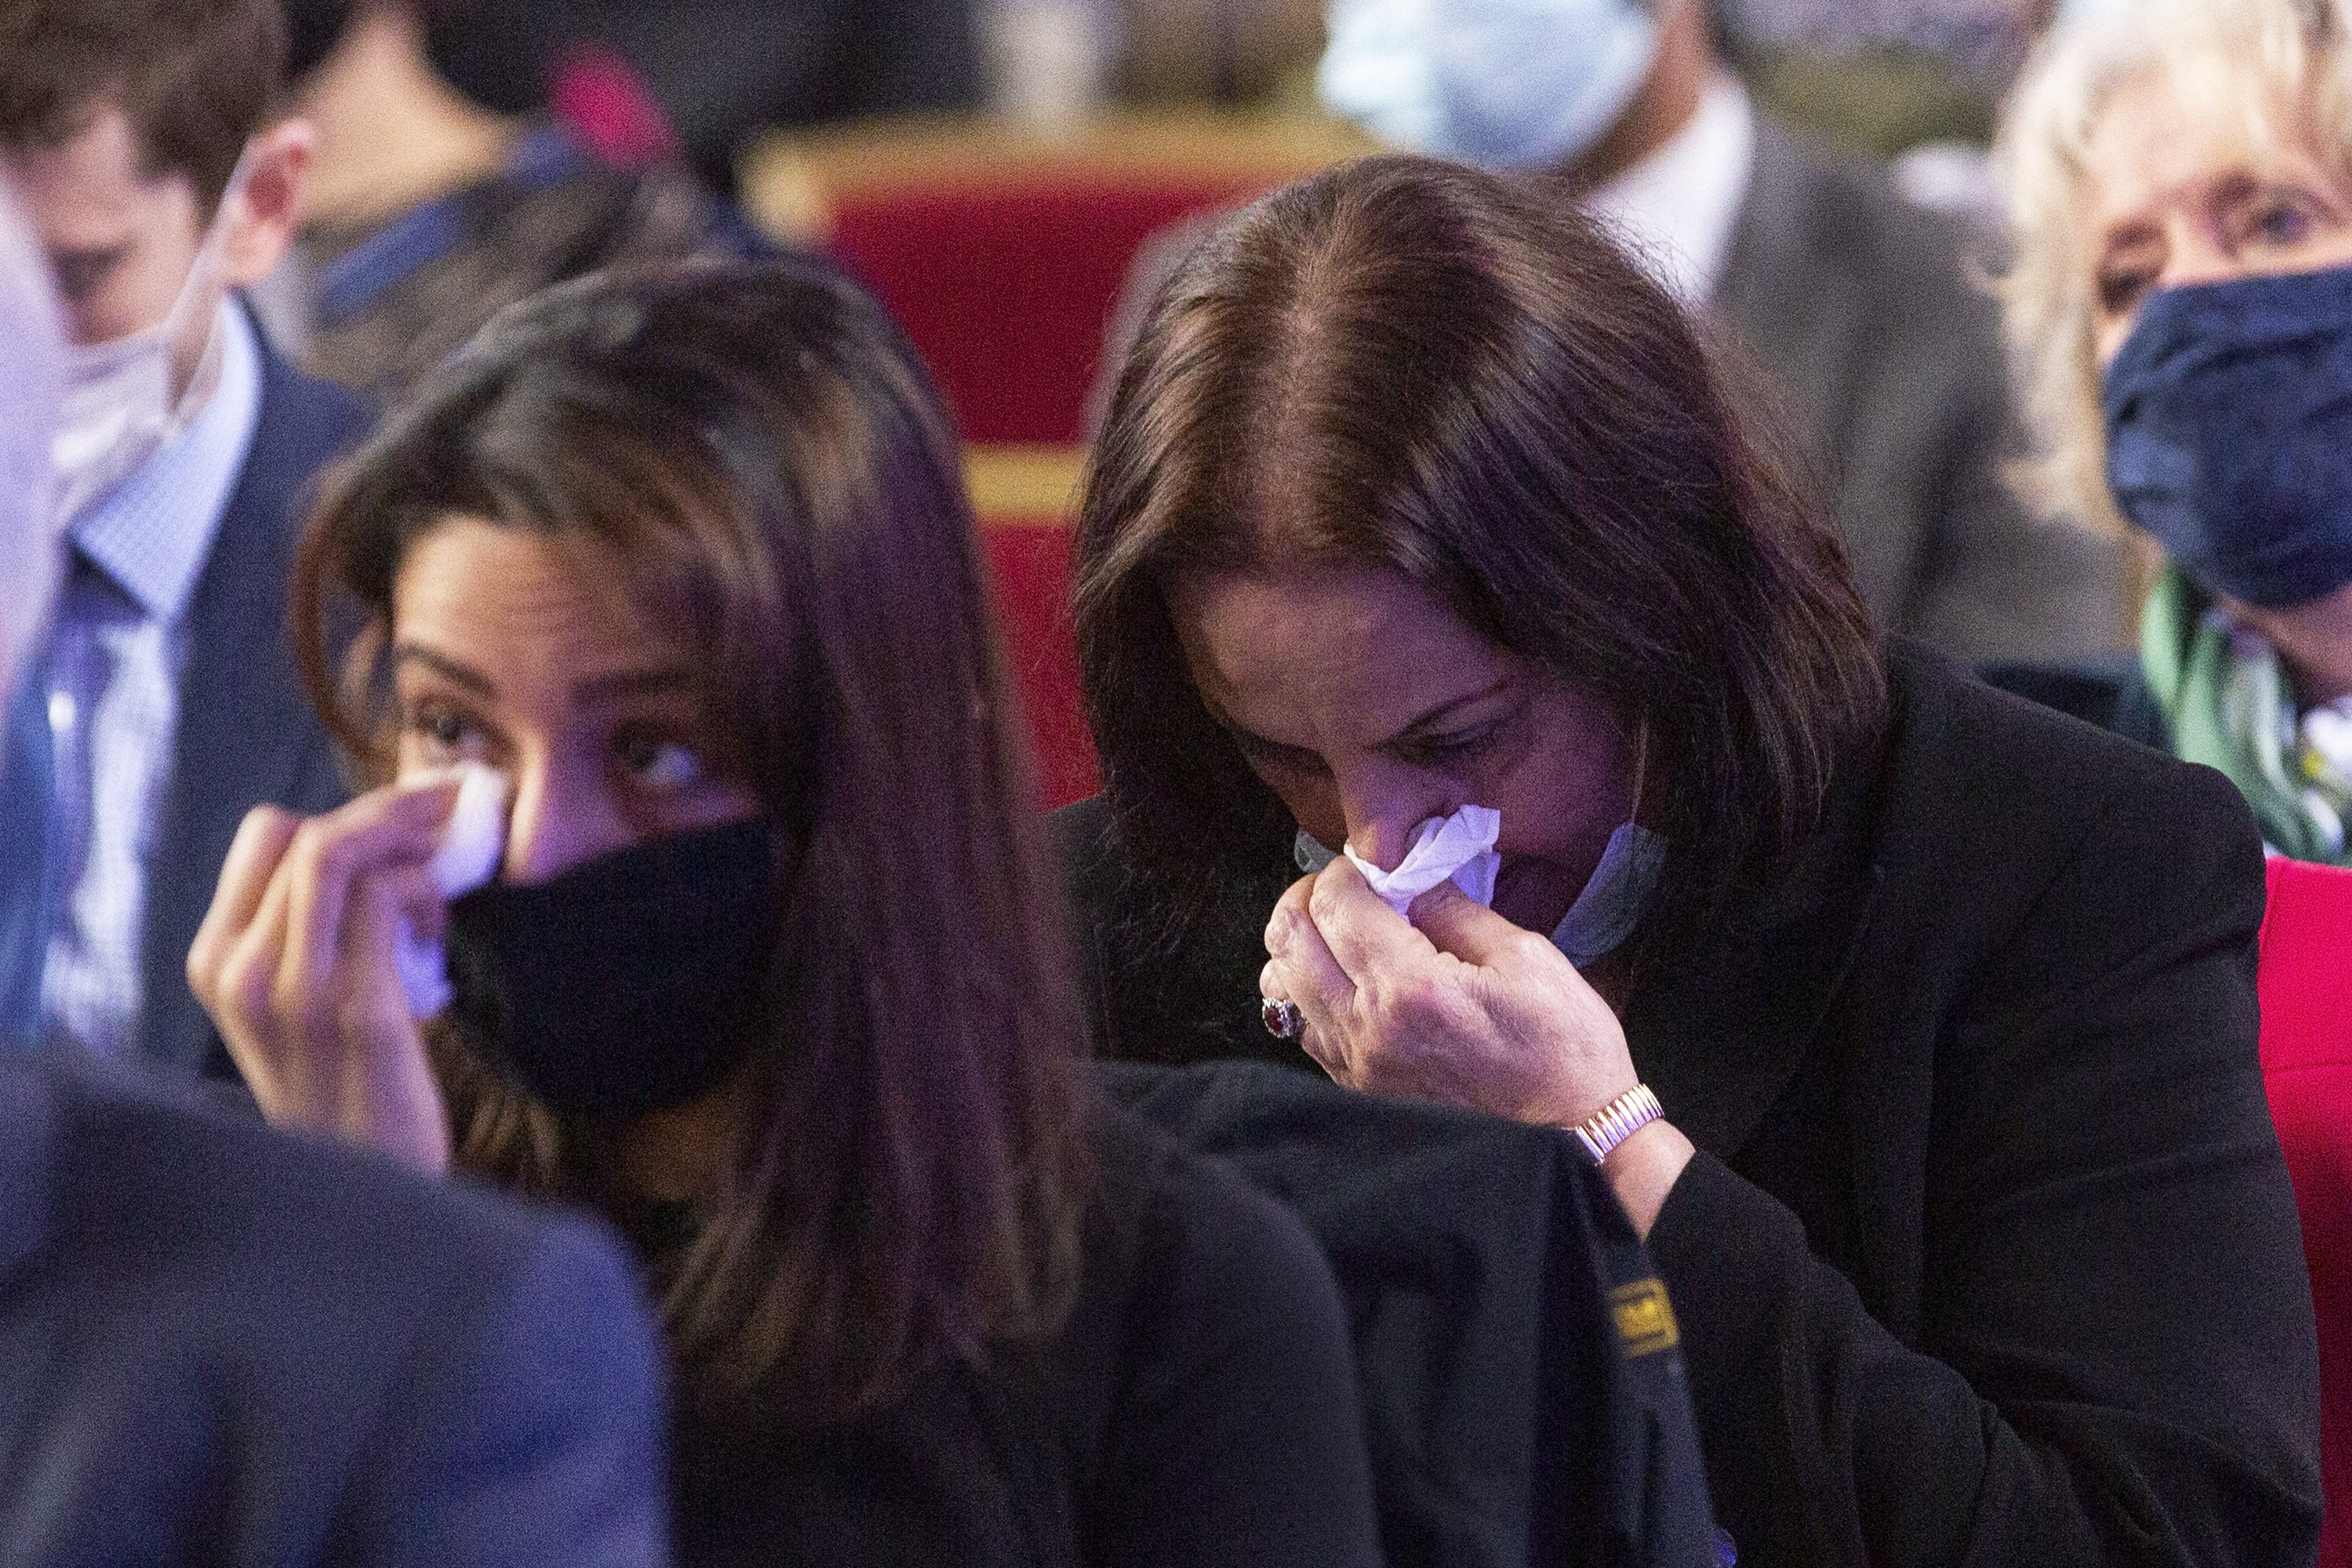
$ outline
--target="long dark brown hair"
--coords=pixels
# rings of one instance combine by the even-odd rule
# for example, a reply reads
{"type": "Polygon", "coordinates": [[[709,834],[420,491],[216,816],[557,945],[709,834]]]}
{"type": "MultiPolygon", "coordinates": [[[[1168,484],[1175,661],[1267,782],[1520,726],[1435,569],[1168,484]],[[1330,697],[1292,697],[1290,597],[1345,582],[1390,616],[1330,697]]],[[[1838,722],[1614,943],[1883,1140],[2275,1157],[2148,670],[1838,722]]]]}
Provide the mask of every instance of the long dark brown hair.
{"type": "Polygon", "coordinates": [[[1873,631],[1840,549],[1807,499],[1741,426],[1681,311],[1555,187],[1412,158],[1359,161],[1276,192],[1238,215],[1182,264],[1163,289],[1123,371],[1088,476],[1076,549],[1076,611],[1083,683],[1114,819],[1166,940],[1180,940],[1236,861],[1288,838],[1288,820],[1201,702],[1171,620],[1164,588],[1171,575],[1361,563],[1402,571],[1500,647],[1536,661],[1648,733],[1644,816],[1673,846],[1644,942],[1693,938],[1740,886],[1766,881],[1820,819],[1834,773],[1881,725],[1885,692],[1873,631]]]}
{"type": "MultiPolygon", "coordinates": [[[[781,1367],[825,1410],[884,1400],[923,1366],[1047,1331],[1067,1309],[1086,1182],[1081,1017],[1065,954],[1065,912],[1036,825],[1023,722],[1001,659],[955,442],[912,347],[872,299],[816,263],[702,268],[571,285],[507,312],[331,479],[299,556],[294,599],[297,655],[336,737],[373,779],[389,773],[396,729],[385,667],[396,574],[415,542],[456,516],[593,546],[647,623],[671,629],[701,678],[707,711],[789,847],[776,1005],[754,1057],[757,1106],[725,1191],[668,1289],[667,1313],[683,1360],[746,1383],[781,1367]]],[[[578,1197],[576,1141],[443,1038],[436,1043],[466,1167],[578,1197]]]]}

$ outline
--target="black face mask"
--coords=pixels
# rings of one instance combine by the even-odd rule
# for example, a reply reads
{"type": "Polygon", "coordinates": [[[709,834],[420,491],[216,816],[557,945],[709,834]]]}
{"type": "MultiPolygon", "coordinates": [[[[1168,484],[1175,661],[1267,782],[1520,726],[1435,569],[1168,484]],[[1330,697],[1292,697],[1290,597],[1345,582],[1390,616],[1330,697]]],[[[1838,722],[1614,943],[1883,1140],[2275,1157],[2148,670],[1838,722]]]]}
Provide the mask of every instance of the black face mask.
{"type": "Polygon", "coordinates": [[[451,905],[446,943],[455,1001],[449,1015],[487,1066],[557,1112],[608,1124],[689,1102],[712,1091],[747,1056],[764,1012],[781,907],[781,878],[774,829],[764,818],[667,837],[585,863],[534,887],[495,883],[451,905]]]}
{"type": "Polygon", "coordinates": [[[2105,379],[2108,476],[2119,509],[2158,540],[2189,578],[2207,590],[2262,608],[2286,608],[2320,599],[2352,581],[2352,268],[2180,287],[2152,295],[2105,379]]]}

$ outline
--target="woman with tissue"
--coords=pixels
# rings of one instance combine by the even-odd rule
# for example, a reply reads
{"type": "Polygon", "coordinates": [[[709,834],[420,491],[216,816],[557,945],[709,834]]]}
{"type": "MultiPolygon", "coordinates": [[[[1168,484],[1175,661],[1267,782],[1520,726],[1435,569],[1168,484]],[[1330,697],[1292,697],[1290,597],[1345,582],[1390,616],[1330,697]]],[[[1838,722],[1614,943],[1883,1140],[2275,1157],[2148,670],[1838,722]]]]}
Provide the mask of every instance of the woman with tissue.
{"type": "Polygon", "coordinates": [[[1416,159],[1370,159],[1267,196],[1192,254],[1161,293],[1121,377],[1084,499],[1075,563],[1082,669],[1107,784],[1059,823],[1095,937],[1097,1017],[1110,1054],[1166,1061],[1249,1052],[1317,1069],[1367,1092],[1461,1105],[1575,1134],[1643,1232],[1673,1298],[1717,1510],[1743,1564],[2308,1563],[2318,1525],[2315,1346],[2294,1207],[2255,1062],[2254,942],[2264,897],[2259,839],[2224,781],[1990,691],[1917,649],[1877,641],[1827,527],[1734,416],[1685,319],[1587,222],[1535,187],[1416,159]]]}
{"type": "Polygon", "coordinates": [[[2163,559],[2142,610],[2139,657],[2122,668],[1996,670],[1996,680],[2227,774],[2245,795],[2271,847],[2294,859],[2352,863],[2352,423],[2344,394],[2352,381],[2352,39],[2336,0],[2147,0],[2101,11],[2054,32],[2011,104],[2000,147],[2015,220],[2016,258],[2004,284],[2010,332],[2041,447],[2028,477],[2046,511],[2159,545],[2163,559]]]}
{"type": "Polygon", "coordinates": [[[312,822],[260,811],[246,824],[190,962],[191,979],[271,1119],[359,1141],[425,1170],[462,1172],[600,1210],[627,1232],[661,1300],[675,1358],[675,1532],[682,1563],[1370,1566],[1379,1559],[1348,1331],[1327,1265],[1297,1222],[1224,1168],[1188,1157],[1091,1093],[1056,883],[1044,854],[951,435],[910,347],[873,300],[814,263],[587,280],[502,316],[337,474],[313,519],[297,582],[298,644],[321,711],[376,789],[312,822]],[[330,668],[329,626],[358,628],[349,658],[330,668]]]}

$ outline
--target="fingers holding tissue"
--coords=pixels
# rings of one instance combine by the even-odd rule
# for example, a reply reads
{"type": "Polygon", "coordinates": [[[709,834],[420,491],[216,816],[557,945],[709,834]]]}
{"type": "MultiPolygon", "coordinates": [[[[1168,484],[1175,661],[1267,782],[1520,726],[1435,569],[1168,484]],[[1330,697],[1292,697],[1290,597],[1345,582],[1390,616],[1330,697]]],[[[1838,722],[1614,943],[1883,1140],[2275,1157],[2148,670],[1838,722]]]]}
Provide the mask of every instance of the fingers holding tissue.
{"type": "Polygon", "coordinates": [[[447,901],[495,876],[505,841],[507,783],[483,767],[381,788],[322,816],[304,821],[265,807],[247,817],[188,959],[189,983],[220,1029],[240,1070],[271,1121],[336,1135],[389,1152],[421,1170],[446,1170],[449,1146],[447,1118],[418,1032],[418,1018],[446,1005],[449,993],[439,944],[447,901]]]}
{"type": "Polygon", "coordinates": [[[1565,1127],[1584,1121],[1639,1082],[1614,1013],[1550,942],[1491,912],[1499,817],[1475,806],[1418,831],[1412,849],[1393,873],[1367,872],[1352,854],[1294,886],[1279,903],[1265,934],[1270,959],[1260,982],[1265,994],[1294,1002],[1307,1023],[1301,1044],[1337,1082],[1369,1092],[1461,1106],[1537,1124],[1565,1127]]]}
{"type": "Polygon", "coordinates": [[[1496,847],[1500,833],[1500,813],[1492,809],[1468,805],[1448,817],[1423,823],[1397,869],[1384,873],[1349,847],[1345,856],[1361,874],[1370,890],[1400,916],[1405,916],[1418,897],[1450,882],[1480,907],[1491,906],[1501,860],[1496,847]]]}
{"type": "MultiPolygon", "coordinates": [[[[467,762],[456,765],[458,785],[455,804],[428,867],[430,881],[444,905],[486,886],[494,878],[504,855],[508,817],[508,784],[505,775],[478,763],[467,762]]],[[[412,1016],[421,1020],[437,1016],[453,1000],[444,948],[437,931],[421,932],[413,921],[403,919],[396,931],[394,960],[412,1016]]]]}

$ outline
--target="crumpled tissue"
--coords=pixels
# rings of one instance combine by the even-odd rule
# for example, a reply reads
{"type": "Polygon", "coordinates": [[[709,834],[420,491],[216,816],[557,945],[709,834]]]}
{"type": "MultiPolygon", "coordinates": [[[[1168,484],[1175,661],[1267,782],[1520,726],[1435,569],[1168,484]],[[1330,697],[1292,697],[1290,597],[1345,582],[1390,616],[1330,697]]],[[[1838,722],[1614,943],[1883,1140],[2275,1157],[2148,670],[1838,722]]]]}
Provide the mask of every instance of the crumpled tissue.
{"type": "Polygon", "coordinates": [[[1481,907],[1491,907],[1501,858],[1495,847],[1499,837],[1500,812],[1488,808],[1466,805],[1449,817],[1427,821],[1418,828],[1407,853],[1394,870],[1383,872],[1349,849],[1346,852],[1376,894],[1400,915],[1406,915],[1414,899],[1450,880],[1481,907]]]}
{"type": "MultiPolygon", "coordinates": [[[[504,774],[481,763],[467,762],[452,770],[460,780],[457,801],[428,868],[441,898],[452,901],[488,884],[494,877],[504,855],[507,824],[508,782],[504,774]]],[[[422,940],[404,921],[395,942],[394,962],[413,1016],[422,1021],[438,1016],[454,999],[442,943],[422,940]]]]}

